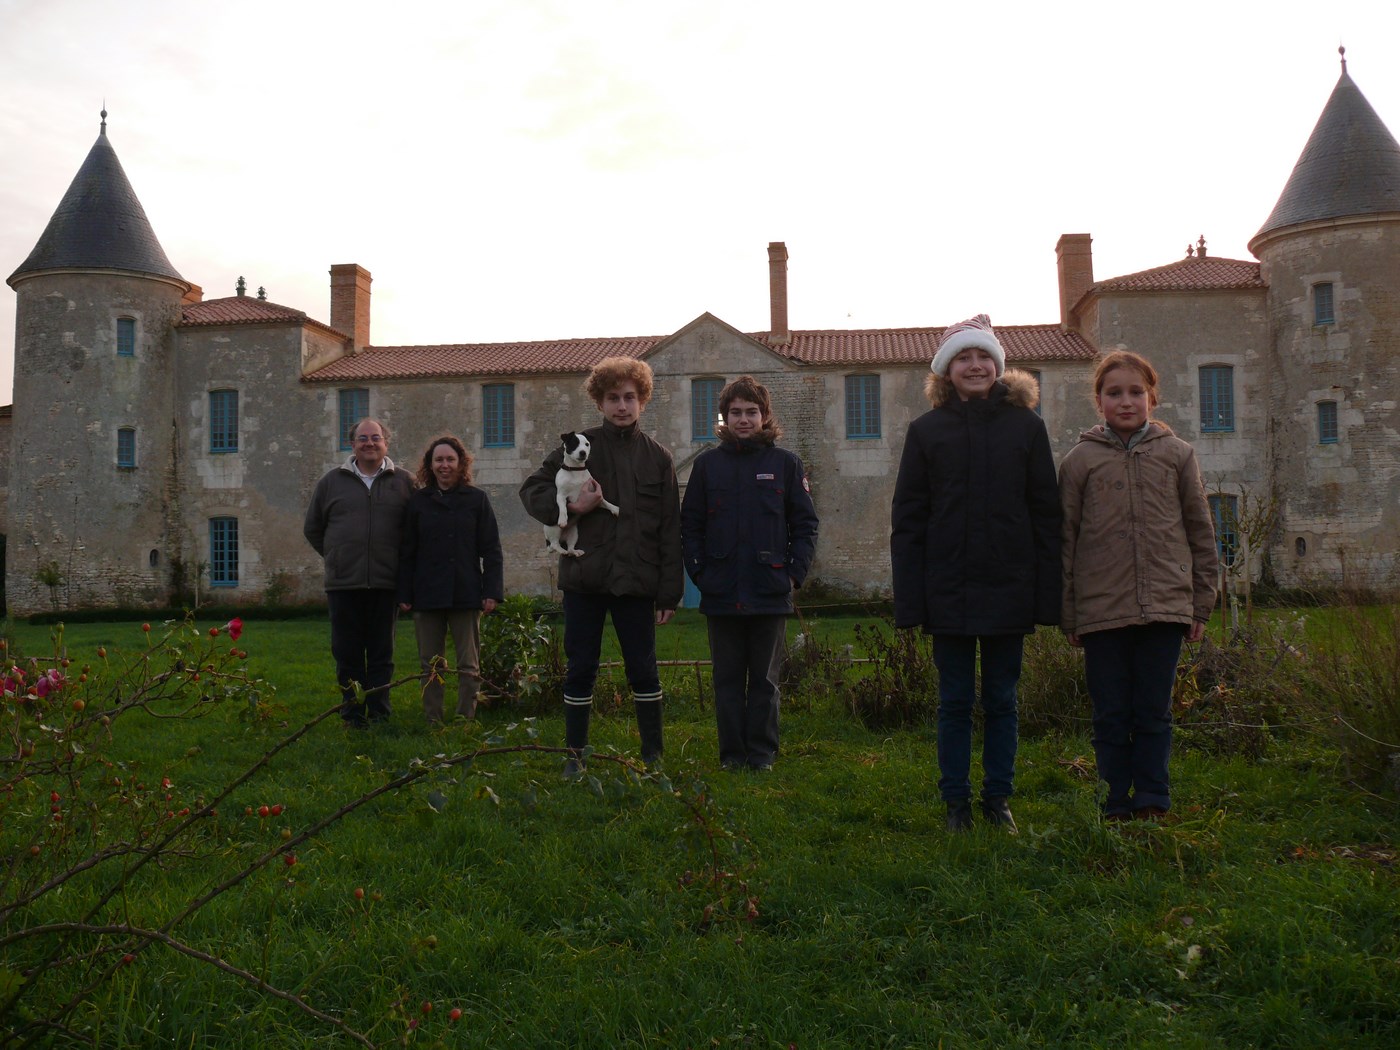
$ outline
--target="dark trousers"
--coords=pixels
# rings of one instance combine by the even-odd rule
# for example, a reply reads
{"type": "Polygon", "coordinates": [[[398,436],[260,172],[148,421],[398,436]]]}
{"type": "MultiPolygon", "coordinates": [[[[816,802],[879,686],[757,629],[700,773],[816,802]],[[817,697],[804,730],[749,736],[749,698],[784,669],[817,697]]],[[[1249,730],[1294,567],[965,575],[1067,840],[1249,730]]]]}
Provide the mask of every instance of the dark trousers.
{"type": "Polygon", "coordinates": [[[1172,730],[1171,704],[1175,673],[1186,628],[1182,624],[1155,623],[1094,632],[1082,636],[1087,686],[1093,706],[1093,739],[1099,778],[1107,784],[1106,815],[1119,815],[1147,807],[1170,808],[1168,768],[1172,730]]]}
{"type": "Polygon", "coordinates": [[[1010,635],[974,636],[934,635],[933,644],[934,657],[939,676],[939,700],[937,724],[937,748],[940,771],[939,789],[943,801],[962,801],[971,797],[970,770],[973,707],[977,697],[977,654],[981,651],[981,701],[984,725],[982,798],[1002,798],[1012,795],[1018,736],[1016,689],[1021,670],[1024,635],[1010,635]]]}
{"type": "Polygon", "coordinates": [[[660,701],[661,693],[655,650],[655,607],[653,599],[572,592],[563,594],[564,626],[564,647],[567,664],[563,690],[566,702],[590,703],[598,671],[604,625],[609,615],[622,653],[628,683],[637,702],[660,701]]]}
{"type": "Polygon", "coordinates": [[[772,765],[779,750],[779,688],[787,617],[780,615],[719,616],[707,616],[720,756],[722,766],[747,765],[756,769],[772,765]]]}
{"type": "Polygon", "coordinates": [[[331,628],[331,646],[336,665],[337,680],[343,691],[342,716],[347,723],[363,725],[367,716],[370,721],[386,721],[390,715],[389,685],[394,671],[393,654],[397,607],[394,591],[389,588],[327,591],[331,628]],[[365,705],[356,704],[352,683],[359,683],[365,693],[365,705]]]}

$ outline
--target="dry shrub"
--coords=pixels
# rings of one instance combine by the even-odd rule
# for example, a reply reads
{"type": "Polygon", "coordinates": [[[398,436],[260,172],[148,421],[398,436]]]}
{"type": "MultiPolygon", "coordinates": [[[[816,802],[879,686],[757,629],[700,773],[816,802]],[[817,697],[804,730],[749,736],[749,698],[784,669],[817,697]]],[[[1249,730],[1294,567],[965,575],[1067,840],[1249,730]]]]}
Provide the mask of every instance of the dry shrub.
{"type": "Polygon", "coordinates": [[[1222,642],[1207,635],[1198,646],[1185,648],[1179,667],[1172,702],[1178,744],[1212,753],[1258,758],[1264,754],[1274,733],[1298,723],[1299,719],[1309,720],[1308,666],[1301,642],[1303,620],[1280,626],[1261,621],[1229,633],[1222,642]]]}
{"type": "Polygon", "coordinates": [[[1059,628],[1041,628],[1025,639],[1021,679],[1018,686],[1019,729],[1023,736],[1032,737],[1051,732],[1068,734],[1089,732],[1091,718],[1091,704],[1086,688],[1082,651],[1071,646],[1059,628]]]}

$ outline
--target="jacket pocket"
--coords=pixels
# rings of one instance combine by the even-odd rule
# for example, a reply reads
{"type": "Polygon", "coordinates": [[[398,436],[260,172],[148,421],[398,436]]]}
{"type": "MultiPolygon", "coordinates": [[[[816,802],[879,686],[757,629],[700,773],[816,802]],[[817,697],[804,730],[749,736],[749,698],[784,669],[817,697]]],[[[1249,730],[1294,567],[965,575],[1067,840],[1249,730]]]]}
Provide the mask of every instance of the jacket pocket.
{"type": "Polygon", "coordinates": [[[755,552],[754,579],[754,593],[767,595],[786,594],[791,590],[792,584],[788,573],[783,550],[759,550],[755,552]]]}

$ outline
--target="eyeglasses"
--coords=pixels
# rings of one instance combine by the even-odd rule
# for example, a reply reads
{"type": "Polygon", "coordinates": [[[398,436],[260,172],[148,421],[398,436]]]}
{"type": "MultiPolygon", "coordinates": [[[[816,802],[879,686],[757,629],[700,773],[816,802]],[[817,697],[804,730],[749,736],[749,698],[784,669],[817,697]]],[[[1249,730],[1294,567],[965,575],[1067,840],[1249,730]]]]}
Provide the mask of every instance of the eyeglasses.
{"type": "Polygon", "coordinates": [[[360,435],[355,438],[356,443],[361,444],[380,444],[384,443],[384,438],[380,435],[360,435]]]}

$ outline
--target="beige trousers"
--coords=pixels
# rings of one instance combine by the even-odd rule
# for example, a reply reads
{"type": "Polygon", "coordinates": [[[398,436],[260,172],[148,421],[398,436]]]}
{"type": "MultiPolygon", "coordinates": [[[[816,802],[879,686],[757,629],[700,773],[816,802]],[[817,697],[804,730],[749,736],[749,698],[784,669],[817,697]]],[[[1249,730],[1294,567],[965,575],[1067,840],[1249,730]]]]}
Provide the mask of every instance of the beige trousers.
{"type": "Polygon", "coordinates": [[[422,700],[425,715],[430,724],[442,722],[444,715],[443,703],[444,687],[441,672],[444,668],[447,632],[451,633],[456,660],[457,682],[457,714],[469,718],[474,717],[480,684],[479,667],[479,640],[480,610],[431,610],[414,612],[413,616],[422,674],[422,700]],[[439,664],[439,676],[431,673],[435,662],[439,664]]]}

